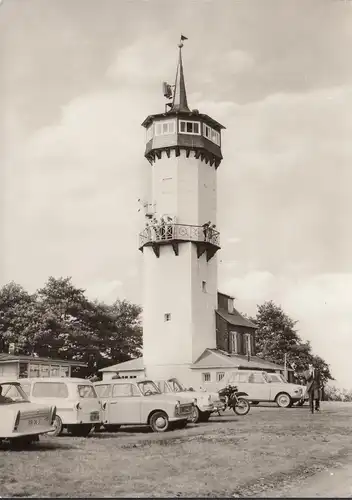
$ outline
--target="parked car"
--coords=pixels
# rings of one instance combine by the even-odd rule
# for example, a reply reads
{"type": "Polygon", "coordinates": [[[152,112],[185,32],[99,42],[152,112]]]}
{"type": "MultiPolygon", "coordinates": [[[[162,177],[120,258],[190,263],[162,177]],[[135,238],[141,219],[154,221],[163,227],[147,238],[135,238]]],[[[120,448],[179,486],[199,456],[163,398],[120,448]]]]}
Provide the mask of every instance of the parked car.
{"type": "Polygon", "coordinates": [[[103,424],[106,429],[111,431],[115,431],[122,425],[149,425],[154,432],[164,432],[173,427],[181,428],[186,426],[188,418],[192,416],[193,404],[191,401],[183,402],[181,396],[178,401],[173,395],[163,394],[152,380],[144,379],[127,380],[123,379],[118,379],[93,383],[95,388],[102,401],[103,413],[103,424]]]}
{"type": "Polygon", "coordinates": [[[194,403],[193,412],[190,420],[194,423],[209,421],[210,415],[214,412],[219,412],[225,409],[225,403],[221,401],[218,393],[214,392],[187,390],[177,378],[171,378],[164,380],[157,380],[155,381],[161,392],[165,394],[174,394],[178,397],[182,397],[188,399],[193,396],[194,403]]]}
{"type": "Polygon", "coordinates": [[[282,377],[275,377],[276,374],[253,370],[239,370],[232,373],[229,379],[230,384],[238,386],[239,390],[247,393],[249,401],[254,405],[260,402],[275,402],[279,407],[284,408],[290,407],[301,399],[304,392],[302,386],[289,383],[282,377]]]}
{"type": "Polygon", "coordinates": [[[39,440],[39,436],[53,430],[53,425],[56,415],[56,409],[54,405],[43,405],[31,403],[22,388],[18,380],[13,380],[6,378],[0,378],[0,442],[8,440],[14,444],[22,445],[26,445],[39,440]]]}
{"type": "Polygon", "coordinates": [[[86,437],[90,432],[93,426],[101,423],[102,417],[102,413],[101,404],[98,398],[92,383],[86,379],[74,378],[41,378],[21,379],[21,385],[31,401],[35,403],[44,403],[51,404],[56,406],[56,415],[54,424],[54,428],[48,435],[56,436],[60,435],[65,428],[71,435],[75,436],[86,437]]]}

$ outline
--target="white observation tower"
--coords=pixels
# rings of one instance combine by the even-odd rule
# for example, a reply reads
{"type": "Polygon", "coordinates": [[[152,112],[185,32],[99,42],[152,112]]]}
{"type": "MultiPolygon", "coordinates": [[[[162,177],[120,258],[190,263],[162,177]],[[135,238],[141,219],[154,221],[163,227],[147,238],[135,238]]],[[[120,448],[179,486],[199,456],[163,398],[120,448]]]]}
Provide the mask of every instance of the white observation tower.
{"type": "Polygon", "coordinates": [[[142,125],[146,128],[146,145],[145,156],[149,162],[149,179],[147,188],[146,224],[140,235],[139,247],[143,254],[143,362],[147,377],[158,378],[176,376],[183,380],[190,378],[190,367],[206,348],[216,348],[215,311],[217,307],[217,252],[220,247],[220,237],[217,227],[217,190],[216,173],[222,159],[221,146],[221,130],[225,128],[211,117],[196,110],[191,110],[188,106],[182,58],[183,41],[186,37],[181,36],[175,86],[163,84],[164,96],[171,101],[165,107],[165,112],[147,116],[142,125]]]}

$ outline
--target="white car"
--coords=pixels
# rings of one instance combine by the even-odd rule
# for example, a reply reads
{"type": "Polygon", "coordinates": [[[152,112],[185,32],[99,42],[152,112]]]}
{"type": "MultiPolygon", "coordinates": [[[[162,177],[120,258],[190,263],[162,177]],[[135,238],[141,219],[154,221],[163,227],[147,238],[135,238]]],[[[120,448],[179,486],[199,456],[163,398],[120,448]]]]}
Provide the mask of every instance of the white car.
{"type": "Polygon", "coordinates": [[[21,446],[26,445],[39,440],[39,436],[53,430],[53,424],[56,414],[56,408],[52,405],[41,405],[32,403],[29,401],[18,380],[13,380],[6,378],[0,378],[0,442],[5,440],[21,446]]]}
{"type": "Polygon", "coordinates": [[[239,390],[248,394],[248,398],[254,406],[260,402],[275,402],[279,407],[284,408],[290,407],[295,403],[300,401],[304,393],[304,388],[300,385],[288,383],[282,375],[275,373],[269,373],[261,371],[251,370],[239,370],[232,373],[229,379],[229,383],[237,386],[239,390]]]}
{"type": "Polygon", "coordinates": [[[86,437],[95,425],[101,424],[102,418],[102,413],[101,404],[98,398],[93,385],[89,380],[77,378],[64,377],[58,378],[41,378],[21,379],[21,385],[29,398],[33,403],[38,403],[55,405],[57,410],[54,425],[54,430],[49,434],[53,436],[59,436],[65,428],[71,435],[75,436],[86,437]]]}
{"type": "Polygon", "coordinates": [[[194,401],[194,406],[192,416],[190,419],[193,423],[204,422],[208,421],[212,412],[219,412],[223,410],[225,406],[223,402],[220,399],[218,393],[214,392],[187,390],[177,378],[171,378],[166,380],[156,380],[156,384],[157,384],[162,393],[169,394],[173,393],[179,397],[181,396],[184,398],[188,399],[192,397],[194,401]]]}
{"type": "Polygon", "coordinates": [[[172,428],[181,428],[186,426],[189,418],[192,415],[193,405],[192,401],[184,402],[180,397],[178,401],[171,395],[162,394],[158,388],[152,380],[144,379],[136,379],[132,380],[120,379],[113,379],[107,381],[95,382],[94,385],[97,393],[102,400],[103,414],[103,424],[107,431],[115,431],[122,425],[147,425],[155,432],[164,432],[172,428]]]}

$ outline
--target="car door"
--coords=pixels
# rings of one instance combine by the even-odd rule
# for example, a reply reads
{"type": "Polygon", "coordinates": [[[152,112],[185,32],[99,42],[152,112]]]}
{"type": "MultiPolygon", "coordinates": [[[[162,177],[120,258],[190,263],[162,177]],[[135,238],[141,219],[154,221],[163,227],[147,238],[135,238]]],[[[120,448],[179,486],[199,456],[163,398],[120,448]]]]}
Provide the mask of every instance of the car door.
{"type": "Polygon", "coordinates": [[[108,414],[108,420],[110,424],[137,424],[141,423],[141,399],[142,397],[138,389],[134,384],[128,383],[120,383],[118,384],[113,384],[112,390],[112,394],[107,406],[108,414]]]}
{"type": "Polygon", "coordinates": [[[266,382],[263,376],[262,372],[251,372],[248,379],[248,383],[249,389],[248,393],[250,398],[257,401],[270,401],[270,384],[266,382]]]}

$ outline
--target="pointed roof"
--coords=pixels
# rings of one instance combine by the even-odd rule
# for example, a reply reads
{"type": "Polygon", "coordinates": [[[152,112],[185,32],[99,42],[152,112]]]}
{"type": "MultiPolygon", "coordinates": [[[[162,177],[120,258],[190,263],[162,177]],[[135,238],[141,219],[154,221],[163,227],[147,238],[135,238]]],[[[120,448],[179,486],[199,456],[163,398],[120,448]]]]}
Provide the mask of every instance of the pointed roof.
{"type": "Polygon", "coordinates": [[[187,101],[186,89],[184,75],[182,57],[182,49],[183,45],[181,36],[181,40],[178,46],[179,48],[179,57],[176,75],[174,93],[172,105],[169,112],[179,111],[177,112],[190,112],[187,101]]]}

